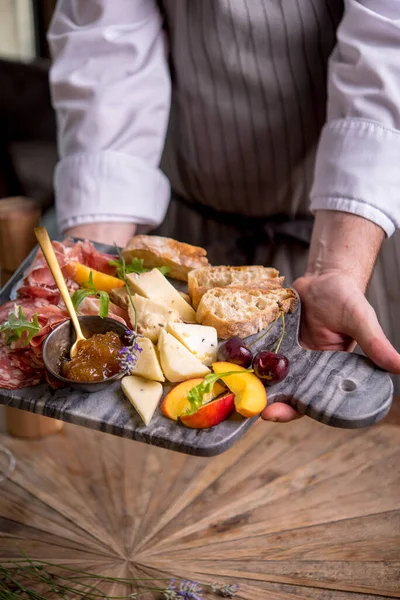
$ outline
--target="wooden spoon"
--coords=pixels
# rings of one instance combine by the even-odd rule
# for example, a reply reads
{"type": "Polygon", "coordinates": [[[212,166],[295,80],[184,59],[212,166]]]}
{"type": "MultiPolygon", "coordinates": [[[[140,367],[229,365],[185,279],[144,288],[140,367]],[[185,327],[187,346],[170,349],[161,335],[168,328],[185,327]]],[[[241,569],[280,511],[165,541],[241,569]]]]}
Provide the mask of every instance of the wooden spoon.
{"type": "Polygon", "coordinates": [[[77,315],[68,290],[60,267],[47,231],[45,227],[42,226],[34,229],[35,234],[56,284],[59,290],[71,319],[76,333],[76,340],[70,350],[70,357],[73,358],[76,356],[78,349],[78,344],[86,339],[83,335],[77,315]]]}

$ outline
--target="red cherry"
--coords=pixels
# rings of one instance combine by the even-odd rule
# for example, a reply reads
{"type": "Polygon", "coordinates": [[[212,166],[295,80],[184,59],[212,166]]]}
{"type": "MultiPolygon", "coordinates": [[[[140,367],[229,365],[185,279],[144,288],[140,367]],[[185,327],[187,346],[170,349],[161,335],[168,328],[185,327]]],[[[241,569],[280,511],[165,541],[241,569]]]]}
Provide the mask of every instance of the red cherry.
{"type": "Polygon", "coordinates": [[[254,372],[262,381],[266,385],[270,385],[275,384],[284,380],[288,373],[289,367],[289,361],[287,357],[282,354],[279,354],[268,351],[262,351],[257,353],[253,360],[253,366],[254,372]]]}
{"type": "Polygon", "coordinates": [[[249,367],[252,361],[253,357],[251,350],[247,347],[242,339],[237,336],[233,336],[220,344],[217,355],[218,361],[227,361],[241,366],[245,368],[249,367]]]}

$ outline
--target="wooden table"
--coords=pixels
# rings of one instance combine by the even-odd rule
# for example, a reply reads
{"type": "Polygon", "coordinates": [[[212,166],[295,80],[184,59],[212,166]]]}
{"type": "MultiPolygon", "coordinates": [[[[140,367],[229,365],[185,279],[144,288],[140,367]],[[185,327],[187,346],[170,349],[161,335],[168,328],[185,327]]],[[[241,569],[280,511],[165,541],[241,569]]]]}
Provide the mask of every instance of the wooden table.
{"type": "MultiPolygon", "coordinates": [[[[398,398],[390,413],[382,423],[367,430],[349,431],[329,428],[306,418],[288,425],[258,422],[233,449],[222,455],[209,459],[186,456],[70,425],[62,433],[40,441],[28,442],[2,436],[0,442],[8,446],[17,457],[17,467],[11,479],[0,486],[0,558],[20,556],[20,547],[33,558],[61,562],[97,573],[125,576],[181,576],[202,581],[235,581],[241,583],[238,597],[250,600],[328,600],[400,598],[400,402],[398,398]]],[[[130,589],[107,589],[108,594],[123,595],[130,589]]]]}

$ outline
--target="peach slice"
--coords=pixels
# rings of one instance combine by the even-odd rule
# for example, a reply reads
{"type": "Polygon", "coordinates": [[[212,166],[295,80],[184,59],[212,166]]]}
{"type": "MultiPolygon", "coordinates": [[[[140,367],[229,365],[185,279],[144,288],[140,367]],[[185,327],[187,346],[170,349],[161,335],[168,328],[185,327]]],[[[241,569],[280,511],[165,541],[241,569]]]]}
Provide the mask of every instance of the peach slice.
{"type": "Polygon", "coordinates": [[[76,261],[71,261],[68,265],[68,274],[74,281],[80,285],[83,285],[89,281],[90,274],[92,274],[92,281],[97,290],[110,293],[112,289],[125,287],[125,282],[118,278],[101,272],[86,266],[76,261]]]}
{"type": "Polygon", "coordinates": [[[254,373],[250,373],[245,369],[235,364],[227,362],[217,362],[212,365],[215,374],[234,371],[243,372],[243,375],[240,374],[221,377],[222,380],[235,396],[235,408],[238,413],[246,417],[254,417],[263,411],[267,404],[267,394],[264,386],[254,373]]]}
{"type": "Polygon", "coordinates": [[[195,428],[200,429],[209,428],[214,426],[225,420],[234,412],[235,408],[234,393],[229,392],[200,407],[195,413],[189,414],[182,414],[180,419],[184,425],[190,428],[195,428]]]}
{"type": "MultiPolygon", "coordinates": [[[[190,408],[190,403],[187,397],[188,392],[194,387],[205,380],[202,378],[195,378],[183,382],[173,387],[166,395],[161,404],[161,410],[164,415],[169,418],[176,421],[178,417],[186,413],[190,408]]],[[[204,395],[203,403],[209,402],[224,392],[227,389],[217,382],[214,385],[212,392],[204,395]]]]}

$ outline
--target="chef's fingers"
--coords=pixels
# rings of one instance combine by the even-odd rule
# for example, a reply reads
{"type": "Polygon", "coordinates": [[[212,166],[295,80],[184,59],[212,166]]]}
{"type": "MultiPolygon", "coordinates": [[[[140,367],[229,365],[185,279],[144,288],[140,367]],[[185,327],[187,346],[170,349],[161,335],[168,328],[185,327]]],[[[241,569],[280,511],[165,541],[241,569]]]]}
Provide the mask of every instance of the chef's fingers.
{"type": "Polygon", "coordinates": [[[284,403],[278,402],[267,406],[262,413],[260,417],[264,420],[282,423],[286,423],[300,418],[303,416],[298,412],[291,406],[284,403]]]}
{"type": "Polygon", "coordinates": [[[346,315],[345,333],[351,336],[358,344],[363,351],[376,365],[389,372],[395,374],[400,374],[400,355],[392,345],[385,335],[380,325],[373,308],[364,297],[363,301],[358,303],[350,315],[346,315]]]}

